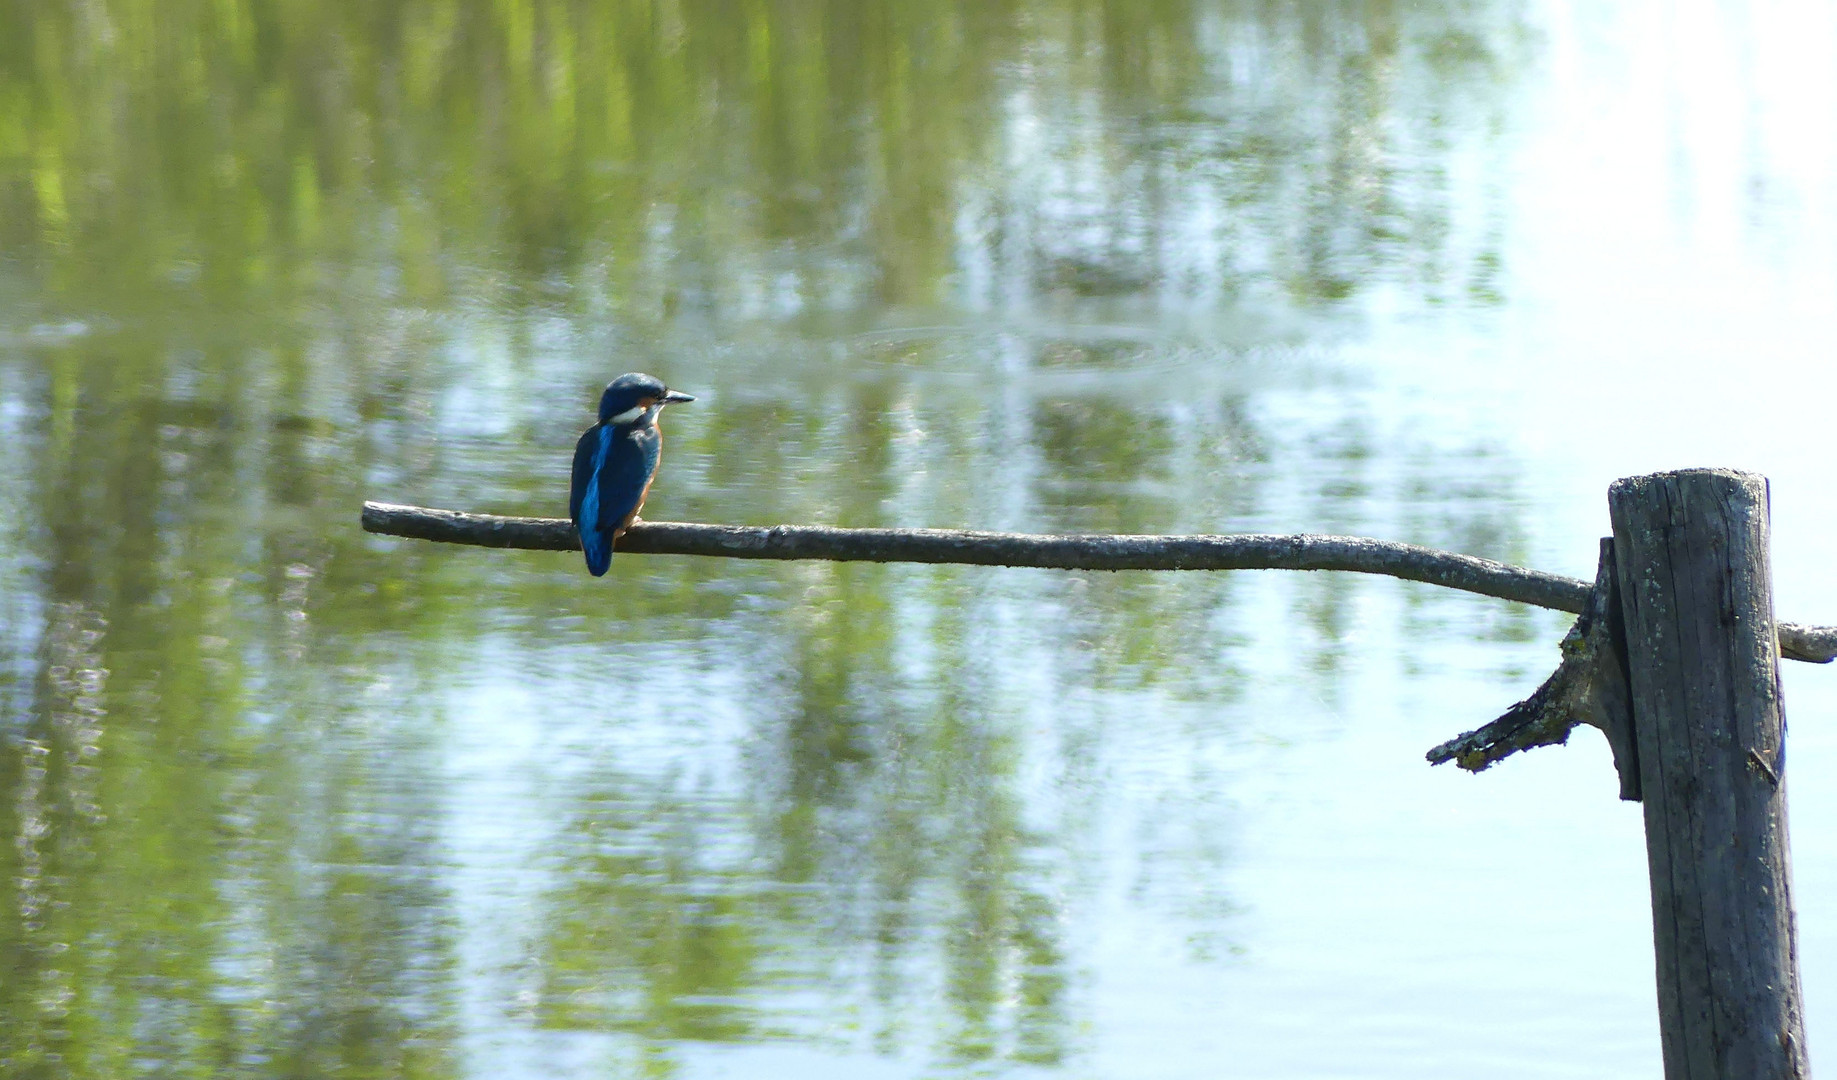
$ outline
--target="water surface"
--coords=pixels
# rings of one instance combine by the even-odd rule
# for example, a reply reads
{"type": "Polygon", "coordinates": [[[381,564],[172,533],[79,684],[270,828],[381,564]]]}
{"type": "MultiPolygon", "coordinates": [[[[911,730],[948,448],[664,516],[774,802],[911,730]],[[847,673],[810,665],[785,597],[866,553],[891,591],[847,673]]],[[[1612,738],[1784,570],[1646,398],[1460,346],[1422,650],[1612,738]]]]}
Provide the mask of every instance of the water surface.
{"type": "MultiPolygon", "coordinates": [[[[652,519],[1121,532],[1326,531],[1389,537],[1587,576],[1613,476],[1714,463],[1772,475],[1781,616],[1837,622],[1819,542],[1837,515],[1822,463],[1837,289],[1837,26],[1819,5],[1110,2],[316,4],[107,0],[0,8],[0,820],[0,1063],[9,1076],[1515,1076],[1658,1076],[1649,919],[1638,808],[1618,804],[1606,747],[1592,732],[1477,778],[1426,768],[1421,752],[1525,696],[1553,665],[1564,618],[1492,601],[1352,575],[1147,575],[623,557],[597,582],[569,555],[447,548],[361,534],[362,498],[514,513],[561,514],[570,451],[608,377],[647,369],[701,399],[672,412],[652,519]]],[[[1793,818],[1812,1054],[1837,1003],[1837,803],[1816,780],[1837,763],[1831,671],[1794,665],[1793,818]]]]}

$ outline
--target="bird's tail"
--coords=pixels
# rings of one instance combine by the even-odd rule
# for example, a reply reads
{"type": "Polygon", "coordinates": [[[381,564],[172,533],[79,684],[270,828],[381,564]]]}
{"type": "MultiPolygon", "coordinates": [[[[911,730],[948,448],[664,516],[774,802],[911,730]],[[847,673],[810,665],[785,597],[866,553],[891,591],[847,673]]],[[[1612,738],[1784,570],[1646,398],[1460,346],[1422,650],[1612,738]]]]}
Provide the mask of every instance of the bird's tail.
{"type": "Polygon", "coordinates": [[[596,577],[603,576],[608,570],[612,554],[612,543],[610,537],[599,528],[590,528],[580,532],[583,550],[589,572],[596,577]]]}

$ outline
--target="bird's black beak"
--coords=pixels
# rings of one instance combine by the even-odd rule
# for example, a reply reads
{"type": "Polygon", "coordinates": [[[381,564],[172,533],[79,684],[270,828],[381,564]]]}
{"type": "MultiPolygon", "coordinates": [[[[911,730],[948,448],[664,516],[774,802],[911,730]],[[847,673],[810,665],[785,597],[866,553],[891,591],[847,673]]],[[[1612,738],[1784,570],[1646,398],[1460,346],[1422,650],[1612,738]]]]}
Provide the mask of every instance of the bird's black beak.
{"type": "Polygon", "coordinates": [[[691,402],[697,400],[691,395],[673,390],[667,390],[663,400],[664,404],[691,402]]]}

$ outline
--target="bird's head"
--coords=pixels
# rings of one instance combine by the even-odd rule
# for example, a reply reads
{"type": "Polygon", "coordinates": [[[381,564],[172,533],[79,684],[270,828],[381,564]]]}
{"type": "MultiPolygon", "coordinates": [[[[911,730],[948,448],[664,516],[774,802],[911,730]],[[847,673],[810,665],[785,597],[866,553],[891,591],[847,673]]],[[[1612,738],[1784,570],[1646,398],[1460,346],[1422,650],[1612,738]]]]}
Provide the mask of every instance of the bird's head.
{"type": "Polygon", "coordinates": [[[599,404],[599,421],[620,425],[627,425],[653,419],[664,404],[694,401],[693,396],[671,390],[659,379],[643,373],[630,373],[619,376],[606,386],[599,404]]]}

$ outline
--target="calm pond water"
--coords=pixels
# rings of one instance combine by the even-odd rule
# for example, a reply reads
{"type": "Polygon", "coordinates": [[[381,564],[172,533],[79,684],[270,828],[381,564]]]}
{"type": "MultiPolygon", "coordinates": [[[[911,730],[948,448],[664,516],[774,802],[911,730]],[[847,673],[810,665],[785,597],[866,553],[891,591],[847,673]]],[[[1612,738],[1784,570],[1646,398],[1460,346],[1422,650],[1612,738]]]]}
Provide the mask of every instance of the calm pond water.
{"type": "MultiPolygon", "coordinates": [[[[0,1072],[8,1076],[1657,1077],[1659,1066],[1642,830],[1594,733],[1474,777],[1426,767],[1422,751],[1526,695],[1553,665],[1564,617],[1397,582],[1340,575],[1121,575],[622,557],[596,582],[573,556],[446,547],[361,534],[361,499],[559,515],[572,445],[611,375],[646,369],[701,398],[675,411],[649,518],[1094,531],[1334,531],[1398,538],[1587,576],[1612,477],[1700,463],[1755,468],[1773,477],[1779,614],[1837,623],[1829,436],[1837,320],[1837,16],[1823,3],[1121,0],[854,3],[18,0],[0,7],[0,848],[0,1072]]],[[[1837,671],[1791,665],[1794,840],[1812,1056],[1837,1068],[1837,671]]]]}

